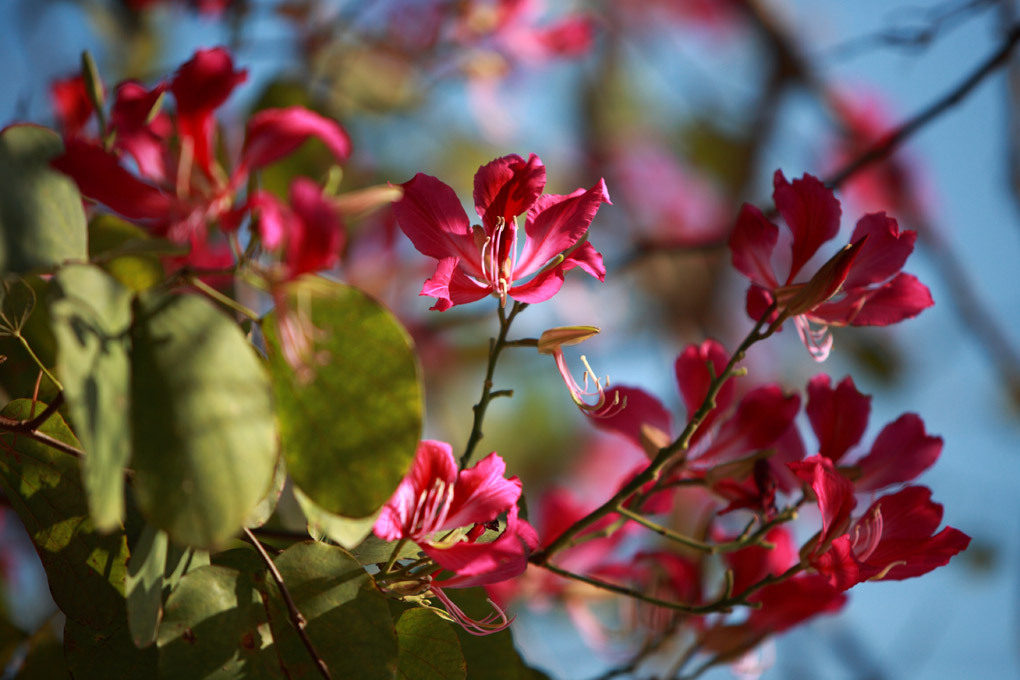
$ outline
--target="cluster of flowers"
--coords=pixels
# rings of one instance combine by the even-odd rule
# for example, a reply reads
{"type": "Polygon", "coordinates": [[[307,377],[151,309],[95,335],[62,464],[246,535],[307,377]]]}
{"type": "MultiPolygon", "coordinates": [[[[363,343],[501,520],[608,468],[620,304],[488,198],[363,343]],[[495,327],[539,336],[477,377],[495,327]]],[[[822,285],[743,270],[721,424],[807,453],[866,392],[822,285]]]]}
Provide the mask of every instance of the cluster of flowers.
{"type": "MultiPolygon", "coordinates": [[[[596,466],[594,501],[582,503],[568,490],[552,490],[541,500],[538,531],[518,516],[519,480],[502,478],[505,465],[494,452],[473,468],[458,472],[448,444],[423,441],[413,468],[374,526],[379,538],[416,541],[432,564],[404,576],[424,579],[443,602],[442,588],[485,584],[495,602],[559,598],[567,604],[579,627],[597,642],[604,637],[582,602],[592,594],[543,569],[554,556],[557,569],[620,586],[696,611],[729,602],[755,607],[738,623],[725,616],[693,620],[699,648],[728,656],[753,649],[767,636],[844,605],[846,589],[867,580],[897,580],[925,574],[967,547],[970,538],[950,526],[937,532],[943,513],[927,488],[909,484],[939,457],[943,440],[928,434],[918,415],[906,413],[882,429],[865,456],[847,455],[864,438],[871,398],[860,393],[849,376],[834,387],[824,373],[808,382],[806,412],[818,444],[810,457],[795,423],[802,399],[773,384],[745,390],[729,373],[730,355],[713,339],[685,349],[674,363],[677,383],[689,417],[711,404],[684,450],[616,513],[609,513],[527,571],[529,552],[548,545],[641,473],[679,435],[667,408],[637,386],[581,388],[565,368],[562,346],[585,339],[598,330],[580,327],[546,332],[538,350],[554,355],[571,395],[594,425],[629,440],[632,456],[618,442],[596,466]],[[675,515],[682,497],[684,513],[712,517],[698,539],[687,539],[647,518],[675,515]],[[807,503],[816,503],[822,529],[798,549],[786,523],[807,503]],[[679,549],[634,550],[633,534],[642,524],[678,541],[679,549]],[[721,553],[728,582],[721,596],[711,598],[711,556],[721,553]],[[735,534],[722,517],[741,509],[755,518],[743,533],[735,534]],[[860,496],[872,499],[864,513],[853,514],[860,496]],[[779,507],[776,495],[801,499],[779,507]]],[[[546,173],[537,157],[506,156],[479,168],[473,194],[481,225],[471,226],[451,188],[422,173],[404,185],[404,197],[394,206],[400,226],[421,253],[437,260],[436,274],[421,288],[440,311],[489,296],[531,303],[549,299],[561,286],[565,272],[577,266],[602,281],[606,269],[585,234],[600,204],[610,201],[603,181],[565,196],[541,195],[546,173]],[[518,256],[518,216],[525,214],[525,245],[518,256]]],[[[752,205],[743,206],[729,242],[735,267],[753,281],[746,298],[749,317],[774,331],[791,318],[814,359],[823,360],[831,348],[828,326],[891,324],[913,316],[932,304],[927,287],[901,270],[917,237],[880,212],[860,219],[849,242],[805,280],[798,277],[823,243],[837,235],[841,209],[832,192],[810,174],[790,183],[777,171],[774,202],[789,231],[785,277],[772,262],[780,229],[752,205]]],[[[497,615],[480,622],[450,613],[474,632],[502,629],[508,620],[497,604],[497,615]]],[[[660,628],[672,619],[648,614],[643,619],[660,628]]]]}
{"type": "Polygon", "coordinates": [[[223,167],[217,160],[216,111],[246,77],[246,71],[235,69],[230,53],[223,48],[201,49],[168,80],[152,87],[130,80],[116,85],[109,113],[94,111],[94,103],[102,104],[101,84],[95,83],[91,94],[81,76],[57,83],[53,90],[54,104],[65,135],[65,151],[52,164],[75,180],[82,194],[156,234],[190,247],[190,253],[181,263],[196,267],[223,268],[233,265],[236,253],[221,239],[215,240],[213,230],[232,237],[253,213],[258,214],[256,236],[267,251],[281,253],[282,266],[275,276],[285,280],[333,266],[345,238],[340,214],[315,182],[308,178],[294,179],[287,206],[267,191],[248,189],[250,174],[290,154],[310,136],[320,139],[340,163],[349,156],[351,140],[339,123],[301,107],[262,110],[248,119],[243,146],[231,170],[223,167]],[[173,95],[176,106],[172,114],[162,110],[166,93],[173,95]],[[89,133],[94,116],[98,122],[98,132],[89,133]]]}

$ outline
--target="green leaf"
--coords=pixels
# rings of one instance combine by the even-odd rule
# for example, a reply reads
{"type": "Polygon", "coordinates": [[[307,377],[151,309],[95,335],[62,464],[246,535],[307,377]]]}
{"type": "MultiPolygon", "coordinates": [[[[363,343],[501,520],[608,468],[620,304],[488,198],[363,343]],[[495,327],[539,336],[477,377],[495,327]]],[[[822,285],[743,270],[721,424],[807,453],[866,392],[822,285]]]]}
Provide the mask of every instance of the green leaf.
{"type": "Polygon", "coordinates": [[[278,457],[271,486],[263,499],[249,512],[244,521],[244,526],[251,528],[259,528],[269,520],[276,508],[282,493],[286,484],[287,476],[284,458],[278,457]]]}
{"type": "Polygon", "coordinates": [[[68,619],[64,629],[64,656],[74,680],[136,680],[140,678],[156,678],[158,671],[156,648],[140,650],[134,645],[126,621],[116,621],[103,631],[95,631],[68,619]]]}
{"type": "Polygon", "coordinates": [[[103,271],[90,265],[68,265],[57,272],[51,290],[50,313],[58,348],[57,373],[63,385],[70,417],[87,453],[82,462],[82,474],[93,519],[100,530],[110,530],[122,521],[124,510],[124,468],[131,457],[129,328],[131,323],[131,293],[103,271]]]}
{"type": "Polygon", "coordinates": [[[67,680],[71,679],[61,642],[57,636],[52,623],[47,623],[34,633],[28,641],[28,648],[26,656],[15,676],[18,680],[67,680]]]}
{"type": "MultiPolygon", "coordinates": [[[[396,636],[385,598],[370,584],[367,572],[345,551],[336,547],[314,542],[303,542],[290,547],[274,560],[297,607],[308,622],[306,632],[334,678],[357,678],[361,680],[391,680],[396,672],[398,649],[396,636]]],[[[320,677],[309,654],[292,626],[286,609],[273,581],[266,579],[270,592],[269,620],[279,657],[291,680],[320,677]]]]}
{"type": "Polygon", "coordinates": [[[89,259],[99,265],[122,284],[135,292],[145,290],[164,280],[164,269],[159,256],[187,254],[188,248],[166,240],[152,237],[139,227],[112,215],[104,214],[92,219],[89,224],[89,259]]]}
{"type": "Polygon", "coordinates": [[[147,525],[138,542],[134,547],[128,563],[128,572],[126,580],[128,626],[131,638],[135,646],[142,648],[149,646],[156,640],[156,633],[162,614],[163,588],[163,576],[167,561],[167,535],[163,532],[147,525]]]}
{"type": "Polygon", "coordinates": [[[276,445],[270,387],[264,368],[238,326],[204,299],[186,295],[164,297],[142,296],[136,304],[132,357],[132,406],[134,489],[140,508],[151,524],[166,531],[173,540],[196,547],[214,547],[234,535],[270,487],[276,465],[276,445]]]}
{"type": "MultiPolygon", "coordinates": [[[[390,557],[396,545],[396,542],[388,542],[370,534],[363,542],[351,551],[352,555],[363,565],[385,563],[390,557]]],[[[415,558],[421,554],[421,549],[414,543],[409,541],[404,544],[396,559],[415,558]]]]}
{"type": "Polygon", "coordinates": [[[287,292],[286,309],[273,311],[263,326],[267,342],[283,448],[289,472],[296,485],[319,506],[332,513],[353,518],[370,516],[389,498],[411,464],[420,435],[422,419],[422,390],[417,359],[408,333],[388,310],[356,288],[314,277],[296,282],[287,292]],[[314,348],[306,354],[311,371],[293,371],[281,354],[280,322],[292,327],[303,324],[306,335],[314,342],[314,348]]]}
{"type": "Polygon", "coordinates": [[[423,608],[415,608],[404,612],[397,621],[396,628],[399,643],[398,676],[401,680],[464,680],[466,676],[466,664],[457,635],[450,623],[440,618],[437,614],[423,608]]]}
{"type": "Polygon", "coordinates": [[[80,195],[73,180],[50,168],[49,161],[62,152],[62,143],[56,132],[32,125],[13,125],[0,133],[0,273],[13,272],[23,274],[34,270],[51,268],[67,260],[85,260],[87,256],[85,218],[80,195]]]}
{"type": "MultiPolygon", "coordinates": [[[[125,537],[122,531],[105,535],[96,531],[90,517],[81,483],[78,460],[43,443],[9,433],[1,433],[0,438],[0,485],[31,536],[46,572],[51,592],[56,603],[69,619],[96,630],[103,630],[124,611],[124,585],[128,555],[125,537]]],[[[54,414],[38,430],[70,446],[79,447],[79,443],[58,414],[54,414]]],[[[23,399],[9,403],[1,412],[5,417],[22,420],[32,416],[32,401],[23,399]]],[[[36,413],[46,406],[37,402],[36,413]]]]}
{"type": "MultiPolygon", "coordinates": [[[[43,364],[51,371],[55,368],[56,358],[56,342],[51,328],[48,293],[51,284],[48,277],[44,279],[38,276],[28,276],[23,279],[33,291],[35,300],[34,309],[20,329],[20,334],[43,364]]],[[[0,384],[7,394],[14,396],[28,396],[34,394],[36,380],[39,373],[39,367],[17,338],[0,334],[0,355],[6,356],[7,360],[0,371],[0,384]]],[[[44,378],[40,386],[39,399],[52,400],[58,392],[55,384],[44,378]]]]}
{"type": "Polygon", "coordinates": [[[293,488],[294,496],[306,518],[309,532],[312,537],[321,540],[322,536],[333,541],[346,549],[350,549],[360,544],[371,532],[380,511],[364,518],[350,518],[330,513],[319,507],[298,489],[293,488]]]}
{"type": "Polygon", "coordinates": [[[263,572],[247,573],[221,566],[206,566],[190,572],[182,579],[167,601],[157,640],[159,651],[159,676],[161,680],[255,680],[280,678],[279,663],[270,646],[272,642],[265,624],[266,618],[265,609],[256,589],[264,577],[263,572]]]}
{"type": "Polygon", "coordinates": [[[18,336],[25,325],[35,307],[36,301],[35,291],[24,279],[16,275],[4,277],[0,289],[0,335],[7,336],[18,336]]]}

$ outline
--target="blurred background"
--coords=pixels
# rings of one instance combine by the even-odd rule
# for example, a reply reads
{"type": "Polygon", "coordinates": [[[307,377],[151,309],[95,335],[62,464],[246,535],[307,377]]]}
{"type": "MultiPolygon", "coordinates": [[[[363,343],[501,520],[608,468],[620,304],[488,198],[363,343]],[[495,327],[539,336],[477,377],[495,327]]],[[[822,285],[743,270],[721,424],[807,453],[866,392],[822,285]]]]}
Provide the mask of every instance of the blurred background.
{"type": "MultiPolygon", "coordinates": [[[[337,118],[351,134],[355,152],[343,171],[341,190],[408,181],[417,171],[437,176],[456,190],[469,212],[473,174],[479,165],[506,153],[539,154],[549,170],[547,193],[566,193],[604,177],[615,205],[602,207],[589,235],[608,265],[605,283],[573,275],[555,298],[522,314],[511,335],[534,336],[551,326],[591,323],[603,331],[582,348],[594,370],[618,383],[643,387],[683,416],[671,366],[684,346],[713,336],[732,349],[751,326],[743,310],[746,280],[731,268],[726,239],[742,201],[770,208],[773,172],[829,178],[869,146],[956,90],[1008,41],[1020,10],[1009,0],[883,1],[731,0],[606,0],[602,2],[500,2],[409,0],[5,0],[0,3],[0,127],[23,120],[59,128],[52,87],[78,72],[83,49],[93,54],[108,90],[127,77],[151,84],[166,78],[198,48],[226,44],[249,76],[222,110],[222,145],[239,148],[245,118],[258,107],[303,104],[337,118]]],[[[766,645],[767,678],[1003,678],[1020,676],[1020,348],[1020,58],[1013,55],[911,136],[890,159],[860,171],[841,184],[843,243],[863,213],[884,210],[920,235],[907,269],[931,288],[936,306],[893,328],[840,330],[827,363],[812,362],[791,328],[749,352],[750,379],[802,391],[810,377],[823,370],[837,380],[848,374],[873,401],[866,446],[885,423],[910,410],[946,440],[942,458],[921,480],[945,507],[945,522],[974,537],[969,550],[920,580],[858,585],[841,615],[818,619],[766,645]]],[[[496,318],[485,301],[438,314],[417,293],[435,264],[414,251],[386,210],[348,221],[348,241],[337,276],[373,292],[400,316],[419,344],[428,388],[426,436],[464,446],[496,318]]],[[[523,349],[508,351],[496,372],[496,387],[515,391],[489,408],[482,451],[498,450],[522,479],[531,506],[551,484],[594,485],[582,475],[592,450],[623,445],[599,438],[573,406],[550,359],[523,349]]],[[[555,678],[594,678],[627,660],[635,642],[612,602],[595,606],[609,637],[595,652],[561,608],[516,608],[515,638],[526,659],[555,678]]],[[[3,514],[4,605],[10,624],[32,631],[53,615],[43,575],[12,511],[3,514]]],[[[282,193],[295,173],[323,177],[330,164],[326,150],[310,144],[263,175],[264,185],[282,193]]],[[[802,429],[809,452],[816,443],[806,423],[802,429]]],[[[734,671],[721,667],[705,677],[730,677],[734,671]]],[[[568,357],[580,374],[579,350],[568,357]]]]}

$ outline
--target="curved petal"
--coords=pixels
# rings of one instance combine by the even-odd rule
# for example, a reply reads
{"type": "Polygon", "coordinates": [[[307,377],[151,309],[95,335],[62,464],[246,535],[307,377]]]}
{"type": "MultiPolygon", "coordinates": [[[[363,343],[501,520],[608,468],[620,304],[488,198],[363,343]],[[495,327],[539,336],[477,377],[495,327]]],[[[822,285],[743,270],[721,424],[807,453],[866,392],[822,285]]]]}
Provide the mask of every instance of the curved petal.
{"type": "Polygon", "coordinates": [[[416,249],[424,255],[438,259],[457,256],[469,275],[483,278],[480,263],[480,254],[470,230],[468,218],[452,188],[434,177],[420,173],[402,185],[404,192],[402,198],[393,205],[393,210],[401,229],[413,243],[416,249]]]}
{"type": "Polygon", "coordinates": [[[606,271],[602,256],[587,240],[571,252],[565,259],[563,263],[563,270],[567,271],[575,267],[579,267],[584,271],[601,281],[605,280],[606,271]]]}
{"type": "Polygon", "coordinates": [[[849,289],[886,281],[900,271],[913,250],[917,235],[915,231],[900,231],[896,220],[881,213],[866,214],[859,220],[851,238],[851,242],[856,242],[863,237],[867,239],[853,263],[852,268],[844,283],[845,288],[849,289]]]}
{"type": "Polygon", "coordinates": [[[65,151],[50,162],[52,166],[74,179],[83,195],[105,205],[129,219],[152,220],[165,220],[170,217],[176,200],[153,186],[143,182],[123,168],[116,157],[96,144],[79,138],[72,138],[65,141],[65,151]]]}
{"type": "Polygon", "coordinates": [[[604,181],[600,179],[598,183],[586,191],[580,189],[568,195],[544,195],[538,198],[528,211],[525,226],[527,238],[515,269],[515,276],[526,276],[540,268],[556,255],[572,247],[585,233],[602,203],[611,203],[604,181]]]}
{"type": "Polygon", "coordinates": [[[894,279],[883,286],[867,298],[860,310],[849,323],[855,326],[884,326],[893,324],[915,316],[934,304],[929,289],[911,274],[900,273],[894,279]]]}
{"type": "Polygon", "coordinates": [[[62,133],[64,137],[74,137],[78,135],[92,117],[94,109],[86,90],[83,76],[79,73],[70,77],[56,80],[50,84],[50,93],[51,103],[62,133]]]}
{"type": "Polygon", "coordinates": [[[521,483],[517,477],[509,479],[504,478],[506,467],[502,458],[493,452],[472,467],[461,471],[457,480],[448,516],[441,529],[452,529],[473,524],[489,522],[515,504],[521,493],[521,483]]]}
{"type": "Polygon", "coordinates": [[[428,545],[423,546],[424,552],[446,570],[454,572],[455,576],[433,582],[435,586],[464,588],[503,581],[517,576],[526,570],[528,557],[538,544],[538,537],[531,525],[519,518],[516,505],[510,509],[505,530],[496,540],[489,543],[459,543],[447,549],[438,549],[428,545]]]}
{"type": "Polygon", "coordinates": [[[734,414],[720,426],[715,438],[707,449],[693,461],[700,468],[724,464],[741,458],[749,454],[766,449],[790,428],[800,408],[800,397],[796,394],[786,395],[778,385],[765,385],[749,392],[740,402],[734,414]]]}
{"type": "Polygon", "coordinates": [[[268,251],[274,251],[282,246],[290,229],[287,223],[290,218],[285,208],[274,195],[265,191],[257,191],[248,203],[249,209],[258,211],[257,229],[263,245],[268,251]]]}
{"type": "Polygon", "coordinates": [[[781,171],[777,170],[774,176],[774,203],[793,235],[791,268],[786,283],[791,283],[804,264],[811,258],[822,244],[836,236],[840,226],[841,207],[833,192],[814,176],[806,174],[800,179],[788,182],[781,171]]]}
{"type": "Polygon", "coordinates": [[[508,292],[509,296],[518,301],[531,304],[545,301],[552,297],[561,288],[564,281],[564,265],[560,264],[535,276],[527,282],[514,285],[508,292]]]}
{"type": "Polygon", "coordinates": [[[165,182],[168,176],[166,165],[166,140],[161,136],[150,122],[167,87],[162,82],[150,90],[136,81],[126,81],[119,84],[116,89],[110,116],[111,126],[116,129],[115,147],[123,150],[133,157],[141,175],[156,181],[165,182]]]}
{"type": "Polygon", "coordinates": [[[265,166],[294,151],[308,138],[313,136],[319,138],[340,162],[349,157],[351,145],[349,136],[339,123],[299,106],[286,108],[261,110],[248,120],[245,144],[237,174],[242,176],[251,170],[265,166]]]}
{"type": "Polygon", "coordinates": [[[772,253],[778,240],[779,230],[757,207],[745,203],[740,210],[733,230],[728,241],[734,267],[758,285],[770,290],[778,287],[771,260],[772,253]]]}
{"type": "Polygon", "coordinates": [[[852,510],[856,503],[853,484],[837,471],[829,459],[817,455],[787,465],[804,483],[810,486],[815,495],[822,518],[822,529],[815,551],[825,551],[834,539],[845,532],[852,510]]]}
{"type": "Polygon", "coordinates": [[[862,491],[873,491],[890,485],[911,481],[935,463],[941,452],[944,443],[941,437],[927,435],[923,421],[917,414],[907,413],[885,426],[876,438],[868,455],[857,463],[861,472],[861,478],[857,480],[856,487],[862,491]]]}
{"type": "Polygon", "coordinates": [[[825,374],[820,374],[812,378],[807,386],[808,400],[806,412],[812,427],[819,441],[819,454],[837,464],[849,449],[860,441],[867,426],[870,410],[871,397],[863,394],[857,390],[851,377],[844,378],[837,387],[832,389],[829,376],[825,374]]]}
{"type": "Polygon", "coordinates": [[[440,260],[433,276],[425,282],[419,295],[437,298],[432,310],[444,311],[456,305],[469,303],[480,299],[489,294],[491,288],[477,283],[465,274],[459,267],[460,261],[455,257],[448,257],[440,260]]]}
{"type": "Polygon", "coordinates": [[[474,178],[474,199],[477,212],[487,230],[491,230],[495,223],[495,217],[502,217],[510,224],[517,216],[527,211],[539,196],[545,186],[546,172],[544,165],[537,155],[531,154],[526,162],[520,155],[512,154],[494,160],[478,169],[474,178]]]}

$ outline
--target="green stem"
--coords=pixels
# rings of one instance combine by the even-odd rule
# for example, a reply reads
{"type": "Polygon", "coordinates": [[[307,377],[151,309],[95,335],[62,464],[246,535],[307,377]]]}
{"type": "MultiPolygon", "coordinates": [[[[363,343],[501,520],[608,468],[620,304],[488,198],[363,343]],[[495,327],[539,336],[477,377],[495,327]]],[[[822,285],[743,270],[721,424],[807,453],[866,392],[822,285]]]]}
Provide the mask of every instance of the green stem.
{"type": "MultiPolygon", "coordinates": [[[[485,377],[481,396],[479,401],[473,408],[474,415],[473,424],[465,450],[460,459],[460,469],[466,468],[470,461],[476,447],[483,436],[482,425],[488,405],[495,395],[492,390],[494,372],[499,355],[505,347],[512,344],[507,341],[507,334],[512,323],[517,314],[527,307],[526,303],[515,301],[509,313],[505,313],[501,305],[497,308],[500,322],[500,330],[497,338],[490,340],[490,347],[485,377]]],[[[506,391],[500,390],[500,396],[506,395],[506,391]]],[[[520,341],[513,341],[514,345],[520,341]]]]}
{"type": "Polygon", "coordinates": [[[663,537],[695,550],[710,554],[717,552],[717,546],[688,537],[673,531],[657,523],[652,521],[644,516],[621,505],[616,511],[617,513],[663,537]]]}
{"type": "Polygon", "coordinates": [[[734,352],[720,374],[711,381],[709,388],[700,406],[676,440],[659,450],[652,462],[612,497],[586,516],[578,520],[546,547],[532,554],[530,561],[543,566],[552,555],[568,546],[574,537],[604,517],[617,511],[631,496],[640,491],[643,486],[658,479],[662,471],[678,452],[686,451],[693,436],[714,406],[717,394],[735,369],[737,363],[743,359],[749,347],[772,334],[779,326],[774,322],[763,332],[769,318],[776,309],[777,303],[773,302],[734,352]]]}
{"type": "Polygon", "coordinates": [[[250,319],[256,323],[261,323],[261,317],[252,310],[241,304],[202,281],[197,276],[188,276],[186,279],[187,283],[194,287],[211,299],[232,310],[250,319]]]}
{"type": "Polygon", "coordinates": [[[384,575],[389,573],[392,569],[398,558],[399,554],[408,541],[406,537],[398,540],[385,565],[382,571],[384,575]]]}
{"type": "Polygon", "coordinates": [[[16,336],[23,347],[37,366],[48,379],[62,392],[63,388],[62,384],[47,368],[31,348],[27,340],[19,332],[16,336]]]}

